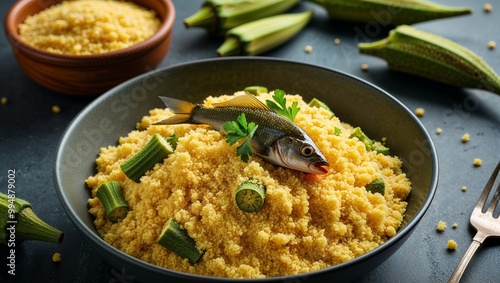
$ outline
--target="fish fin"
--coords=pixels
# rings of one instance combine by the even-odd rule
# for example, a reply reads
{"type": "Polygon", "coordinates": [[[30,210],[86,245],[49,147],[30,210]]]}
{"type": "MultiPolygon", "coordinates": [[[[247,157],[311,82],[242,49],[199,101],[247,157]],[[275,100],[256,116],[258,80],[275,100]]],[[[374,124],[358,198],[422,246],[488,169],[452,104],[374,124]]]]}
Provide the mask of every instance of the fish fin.
{"type": "Polygon", "coordinates": [[[191,123],[191,118],[193,110],[198,106],[193,103],[173,98],[167,97],[160,97],[160,98],[171,112],[177,115],[175,115],[159,122],[158,122],[153,125],[171,125],[176,124],[191,123]]]}
{"type": "Polygon", "coordinates": [[[269,148],[268,147],[266,151],[266,147],[264,144],[258,143],[260,142],[253,140],[255,139],[250,139],[250,143],[251,147],[255,154],[259,155],[260,156],[264,155],[268,155],[269,148]]]}
{"type": "Polygon", "coordinates": [[[197,105],[193,103],[169,97],[164,97],[160,96],[159,98],[163,101],[167,108],[168,108],[175,114],[190,114],[197,105]]]}
{"type": "Polygon", "coordinates": [[[220,103],[214,103],[213,106],[217,108],[232,107],[245,107],[261,109],[266,110],[271,110],[272,111],[268,106],[259,100],[253,95],[247,92],[243,95],[241,95],[234,98],[228,101],[220,103]]]}

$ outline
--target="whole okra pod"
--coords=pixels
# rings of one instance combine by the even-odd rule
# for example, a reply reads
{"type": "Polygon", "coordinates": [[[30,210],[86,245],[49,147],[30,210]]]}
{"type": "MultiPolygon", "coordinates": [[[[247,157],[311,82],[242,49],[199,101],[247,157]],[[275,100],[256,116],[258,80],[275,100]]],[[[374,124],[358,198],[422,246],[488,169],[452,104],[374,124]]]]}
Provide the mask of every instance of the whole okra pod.
{"type": "Polygon", "coordinates": [[[232,29],[227,32],[225,41],[217,50],[217,54],[220,56],[245,55],[257,55],[269,50],[282,44],[290,39],[302,30],[310,20],[313,14],[313,10],[299,13],[278,15],[265,18],[241,25],[232,29]]]}
{"type": "Polygon", "coordinates": [[[196,27],[206,28],[210,32],[217,35],[223,35],[228,30],[237,26],[259,19],[279,14],[285,12],[297,4],[300,0],[217,0],[207,0],[197,12],[184,20],[184,23],[187,28],[196,27]]]}
{"type": "Polygon", "coordinates": [[[437,35],[414,28],[410,26],[402,25],[391,31],[388,37],[382,40],[371,43],[360,43],[358,46],[361,53],[376,56],[385,59],[391,69],[424,77],[458,87],[482,89],[500,94],[500,78],[496,72],[480,57],[472,51],[457,43],[437,35]]]}
{"type": "Polygon", "coordinates": [[[326,9],[330,17],[333,19],[357,22],[370,22],[374,21],[384,25],[394,25],[409,24],[443,18],[469,14],[473,11],[469,8],[465,7],[450,7],[436,4],[432,2],[424,0],[308,0],[322,6],[326,9]]]}

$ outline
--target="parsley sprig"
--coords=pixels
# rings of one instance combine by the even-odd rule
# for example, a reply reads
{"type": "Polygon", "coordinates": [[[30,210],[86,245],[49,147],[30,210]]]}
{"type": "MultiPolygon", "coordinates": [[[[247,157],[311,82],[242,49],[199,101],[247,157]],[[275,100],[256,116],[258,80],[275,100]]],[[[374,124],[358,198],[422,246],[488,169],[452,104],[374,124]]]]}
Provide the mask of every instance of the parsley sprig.
{"type": "Polygon", "coordinates": [[[241,161],[248,162],[249,156],[253,156],[253,152],[250,146],[249,138],[252,138],[255,132],[258,127],[254,122],[247,123],[246,117],[244,112],[237,117],[237,121],[229,121],[224,123],[223,128],[227,133],[225,137],[226,141],[231,145],[235,144],[237,142],[241,139],[245,141],[236,148],[236,155],[241,157],[241,161]]]}
{"type": "Polygon", "coordinates": [[[274,101],[270,100],[266,100],[266,103],[268,107],[269,107],[279,114],[287,118],[293,122],[294,121],[297,114],[300,110],[300,107],[298,107],[298,102],[294,101],[291,106],[292,107],[287,107],[286,104],[285,92],[283,90],[277,89],[274,92],[273,97],[272,97],[274,101]]]}

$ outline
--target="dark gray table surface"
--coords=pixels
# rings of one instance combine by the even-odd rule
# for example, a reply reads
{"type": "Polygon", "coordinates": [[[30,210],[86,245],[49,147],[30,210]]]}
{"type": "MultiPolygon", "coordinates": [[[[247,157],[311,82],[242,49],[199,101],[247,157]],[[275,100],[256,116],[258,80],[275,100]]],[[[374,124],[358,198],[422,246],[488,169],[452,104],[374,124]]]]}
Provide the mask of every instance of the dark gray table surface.
{"type": "MultiPolygon", "coordinates": [[[[469,223],[469,215],[492,170],[500,158],[500,96],[484,91],[455,88],[420,78],[388,71],[384,60],[358,54],[356,44],[360,41],[372,41],[385,37],[388,31],[383,23],[353,24],[330,20],[319,6],[302,2],[294,11],[301,11],[311,7],[317,12],[305,30],[285,45],[263,55],[311,63],[339,70],[359,77],[384,89],[404,103],[410,109],[425,108],[425,115],[421,121],[432,137],[438,152],[440,170],[438,191],[430,208],[408,241],[390,258],[373,271],[360,278],[357,282],[445,282],[468,247],[474,232],[469,223]],[[447,222],[448,227],[442,234],[435,231],[439,219],[447,222]],[[446,249],[447,239],[454,239],[459,247],[451,252],[446,249]],[[483,165],[475,169],[472,162],[475,157],[483,159],[483,165]],[[468,143],[461,143],[461,136],[468,132],[471,138],[468,143]],[[370,67],[369,72],[362,72],[360,66],[365,63],[370,67]],[[313,46],[313,53],[303,52],[306,45],[313,46]],[[438,127],[444,129],[441,135],[435,134],[438,127]],[[340,45],[333,44],[336,37],[342,41],[340,45]],[[455,230],[451,228],[453,223],[459,224],[455,230]],[[462,186],[469,188],[464,192],[460,191],[462,186]]],[[[8,104],[0,107],[0,191],[7,192],[7,171],[16,170],[16,196],[30,201],[38,215],[49,223],[65,232],[64,243],[56,244],[29,241],[16,245],[16,276],[7,275],[7,247],[0,247],[0,282],[120,282],[122,271],[114,269],[89,247],[65,213],[54,190],[52,168],[57,144],[68,124],[93,98],[67,96],[42,88],[29,79],[19,67],[3,32],[0,36],[0,97],[8,97],[8,104]],[[54,264],[50,258],[55,251],[61,253],[62,261],[54,264]],[[58,115],[51,112],[52,105],[59,105],[62,110],[58,115]]],[[[455,0],[435,0],[441,4],[472,7],[475,11],[472,15],[423,23],[416,26],[451,39],[469,48],[484,58],[496,71],[500,72],[500,1],[490,0],[494,7],[491,13],[482,12],[485,1],[455,0]],[[487,46],[490,39],[499,43],[497,50],[489,50],[487,46]]],[[[201,59],[216,57],[215,51],[223,39],[209,36],[203,29],[186,29],[182,23],[183,19],[196,11],[201,4],[200,0],[173,0],[177,13],[171,50],[159,67],[201,59]]],[[[500,282],[500,239],[490,239],[477,252],[463,278],[463,282],[500,282]]],[[[0,7],[2,19],[15,0],[1,0],[0,7]]]]}

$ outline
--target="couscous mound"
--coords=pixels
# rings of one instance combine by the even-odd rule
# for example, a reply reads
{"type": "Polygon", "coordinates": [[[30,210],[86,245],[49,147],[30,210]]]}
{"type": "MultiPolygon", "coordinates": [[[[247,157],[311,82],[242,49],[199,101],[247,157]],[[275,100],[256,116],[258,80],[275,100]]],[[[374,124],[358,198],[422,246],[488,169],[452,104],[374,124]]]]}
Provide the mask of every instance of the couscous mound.
{"type": "MultiPolygon", "coordinates": [[[[349,138],[352,128],[324,109],[308,106],[299,95],[287,95],[288,102],[298,101],[301,109],[295,121],[315,142],[330,163],[329,174],[313,175],[271,165],[254,156],[245,164],[235,153],[235,147],[226,142],[222,133],[206,125],[184,125],[162,126],[152,124],[173,115],[166,109],[154,109],[136,125],[138,129],[119,139],[119,145],[102,148],[97,161],[97,174],[85,180],[93,192],[89,200],[90,212],[95,218],[95,226],[106,242],[134,257],[159,266],[184,272],[213,276],[237,278],[260,278],[303,273],[321,269],[353,259],[375,248],[393,236],[402,222],[407,204],[405,200],[411,190],[409,181],[401,170],[401,159],[366,150],[365,145],[356,138],[349,138]],[[175,133],[179,138],[176,150],[150,171],[137,183],[127,178],[120,168],[120,164],[138,152],[157,132],[166,138],[175,133]],[[156,242],[168,218],[174,218],[196,242],[198,249],[204,251],[203,258],[193,265],[156,242]],[[104,208],[95,193],[100,184],[113,180],[119,182],[130,210],[122,221],[114,224],[107,220],[104,208]],[[266,186],[266,199],[263,208],[255,213],[246,213],[238,209],[233,196],[239,185],[250,178],[255,179],[266,186]],[[378,178],[385,180],[385,194],[367,192],[365,185],[378,178]]],[[[205,105],[228,100],[233,96],[207,97],[205,105]]],[[[271,99],[271,94],[260,94],[260,100],[271,99]]]]}
{"type": "Polygon", "coordinates": [[[19,34],[27,43],[37,48],[54,53],[74,55],[85,55],[105,53],[125,48],[143,41],[151,36],[159,29],[161,22],[155,12],[131,2],[103,0],[79,0],[77,1],[64,1],[27,18],[19,27],[19,34]]]}

